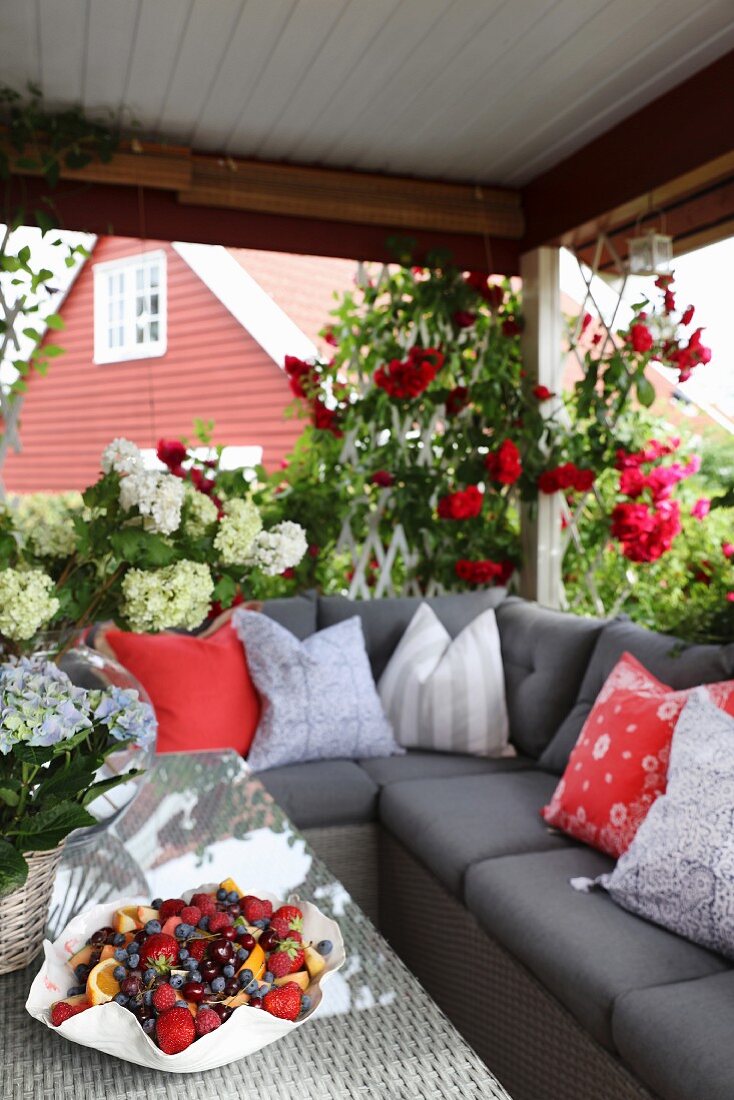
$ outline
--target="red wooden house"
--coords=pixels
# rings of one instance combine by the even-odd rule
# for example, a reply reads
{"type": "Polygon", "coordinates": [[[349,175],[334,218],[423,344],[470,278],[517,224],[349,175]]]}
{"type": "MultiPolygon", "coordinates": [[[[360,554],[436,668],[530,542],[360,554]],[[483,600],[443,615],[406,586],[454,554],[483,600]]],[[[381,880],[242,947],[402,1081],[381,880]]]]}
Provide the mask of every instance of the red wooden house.
{"type": "Polygon", "coordinates": [[[58,310],[66,321],[64,331],[53,335],[65,349],[45,377],[32,376],[21,414],[21,454],[9,454],[2,472],[6,487],[11,492],[81,489],[96,479],[102,448],[115,436],[127,436],[144,449],[154,448],[159,437],[192,436],[195,418],[214,421],[216,441],[237,449],[232,456],[257,461],[261,452],[265,465],[274,469],[289,451],[303,426],[301,420],[283,416],[292,398],[282,367],[286,353],[307,357],[316,353],[319,329],[327,322],[335,291],[352,285],[355,267],[352,261],[115,237],[101,237],[58,310]]]}

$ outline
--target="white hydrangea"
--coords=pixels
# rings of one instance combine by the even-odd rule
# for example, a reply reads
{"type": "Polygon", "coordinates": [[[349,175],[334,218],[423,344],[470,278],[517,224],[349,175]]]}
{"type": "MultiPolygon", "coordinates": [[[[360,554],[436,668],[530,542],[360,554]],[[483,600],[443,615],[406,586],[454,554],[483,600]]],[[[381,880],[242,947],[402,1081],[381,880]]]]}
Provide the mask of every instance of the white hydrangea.
{"type": "Polygon", "coordinates": [[[24,641],[30,639],[44,626],[48,623],[59,608],[59,600],[54,596],[54,580],[42,570],[35,569],[24,571],[9,568],[0,571],[0,633],[12,641],[24,641]]]}
{"type": "Polygon", "coordinates": [[[14,498],[11,502],[22,539],[34,555],[44,558],[62,558],[71,555],[76,547],[76,534],[74,526],[74,513],[82,514],[83,504],[81,493],[67,492],[58,494],[34,493],[14,498]]]}
{"type": "Polygon", "coordinates": [[[297,565],[302,559],[307,550],[307,542],[304,529],[297,523],[290,521],[285,521],[273,526],[270,530],[261,532],[255,540],[249,560],[269,576],[275,576],[297,565]]]}
{"type": "Polygon", "coordinates": [[[120,505],[127,511],[136,507],[144,519],[144,525],[147,530],[164,534],[171,534],[179,528],[185,491],[183,481],[167,472],[139,470],[120,479],[120,505]]]}
{"type": "Polygon", "coordinates": [[[122,581],[122,613],[132,629],[138,632],[156,632],[175,627],[193,629],[205,619],[208,613],[214,588],[213,580],[208,565],[184,560],[156,570],[147,571],[130,569],[122,581]]]}
{"type": "Polygon", "coordinates": [[[224,515],[220,521],[219,528],[214,541],[214,546],[224,564],[243,564],[248,560],[255,540],[262,528],[262,521],[257,507],[250,501],[237,498],[224,504],[224,515]]]}
{"type": "Polygon", "coordinates": [[[197,538],[204,534],[207,528],[217,521],[218,513],[217,507],[209,497],[196,489],[188,483],[184,483],[185,489],[184,529],[191,538],[197,538]]]}
{"type": "Polygon", "coordinates": [[[134,473],[143,468],[143,459],[141,451],[133,442],[124,438],[115,438],[103,451],[101,462],[103,473],[108,474],[113,471],[121,475],[134,473]]]}

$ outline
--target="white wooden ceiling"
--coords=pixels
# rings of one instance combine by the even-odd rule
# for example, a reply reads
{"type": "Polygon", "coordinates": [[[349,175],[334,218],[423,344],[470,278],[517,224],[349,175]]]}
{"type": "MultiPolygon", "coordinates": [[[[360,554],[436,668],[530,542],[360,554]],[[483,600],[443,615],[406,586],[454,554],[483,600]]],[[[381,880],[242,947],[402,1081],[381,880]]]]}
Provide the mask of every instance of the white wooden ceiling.
{"type": "MultiPolygon", "coordinates": [[[[124,108],[140,123],[143,136],[246,157],[508,185],[522,184],[734,47],[734,3],[730,0],[0,0],[0,79],[18,88],[35,79],[52,103],[82,102],[88,110],[124,108]]],[[[660,119],[675,142],[675,119],[660,119]]],[[[644,149],[633,149],[629,156],[644,156],[644,149]]]]}

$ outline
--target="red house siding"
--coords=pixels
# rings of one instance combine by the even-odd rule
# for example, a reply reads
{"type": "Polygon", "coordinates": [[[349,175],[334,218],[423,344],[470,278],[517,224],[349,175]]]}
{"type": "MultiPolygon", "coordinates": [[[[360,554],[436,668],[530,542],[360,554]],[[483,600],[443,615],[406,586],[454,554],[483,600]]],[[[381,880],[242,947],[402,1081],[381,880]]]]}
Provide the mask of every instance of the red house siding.
{"type": "Polygon", "coordinates": [[[284,374],[167,242],[102,237],[61,307],[66,328],[53,336],[66,350],[53,364],[46,377],[31,377],[21,417],[22,454],[9,454],[2,472],[9,492],[79,489],[91,483],[98,475],[100,455],[106,444],[116,436],[126,436],[144,448],[155,447],[158,437],[192,436],[195,417],[215,421],[216,442],[229,445],[263,447],[265,465],[275,469],[300,434],[303,422],[283,416],[292,397],[284,374]],[[166,355],[156,358],[105,364],[94,364],[93,264],[162,248],[167,254],[168,330],[166,355]]]}

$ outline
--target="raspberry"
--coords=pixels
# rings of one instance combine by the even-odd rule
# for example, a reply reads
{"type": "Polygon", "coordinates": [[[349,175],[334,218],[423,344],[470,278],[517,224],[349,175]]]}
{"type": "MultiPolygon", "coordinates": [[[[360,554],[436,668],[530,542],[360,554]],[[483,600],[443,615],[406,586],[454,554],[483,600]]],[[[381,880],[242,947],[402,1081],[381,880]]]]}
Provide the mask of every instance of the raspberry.
{"type": "Polygon", "coordinates": [[[272,912],[272,907],[271,903],[248,894],[240,903],[240,910],[249,924],[253,924],[258,920],[269,918],[272,912]]]}
{"type": "Polygon", "coordinates": [[[212,896],[205,893],[198,893],[193,895],[189,904],[192,906],[197,906],[200,910],[202,915],[212,915],[216,910],[216,905],[212,896]]]}
{"type": "Polygon", "coordinates": [[[174,1007],[178,998],[176,991],[167,983],[162,983],[153,991],[152,1000],[153,1006],[160,1014],[174,1007]]]}
{"type": "Polygon", "coordinates": [[[90,1007],[89,1002],[85,1000],[77,1004],[71,1004],[65,1001],[58,1001],[52,1006],[51,1013],[51,1022],[53,1026],[57,1027],[71,1017],[76,1015],[90,1007]]]}
{"type": "Polygon", "coordinates": [[[209,932],[214,933],[218,932],[227,927],[231,927],[233,923],[231,915],[219,912],[216,912],[209,917],[209,932]]]}
{"type": "Polygon", "coordinates": [[[183,908],[179,915],[182,921],[195,927],[197,925],[203,914],[199,906],[193,905],[188,905],[183,908]]]}
{"type": "Polygon", "coordinates": [[[221,1025],[221,1021],[219,1015],[210,1008],[204,1007],[198,1010],[195,1020],[195,1026],[196,1034],[200,1037],[211,1032],[221,1025]]]}
{"type": "Polygon", "coordinates": [[[190,957],[194,958],[199,963],[203,958],[208,944],[206,939],[194,939],[187,944],[190,957]]]}
{"type": "Polygon", "coordinates": [[[170,899],[163,902],[159,910],[158,916],[159,922],[164,923],[169,917],[179,915],[186,903],[181,899],[170,899]]]}

